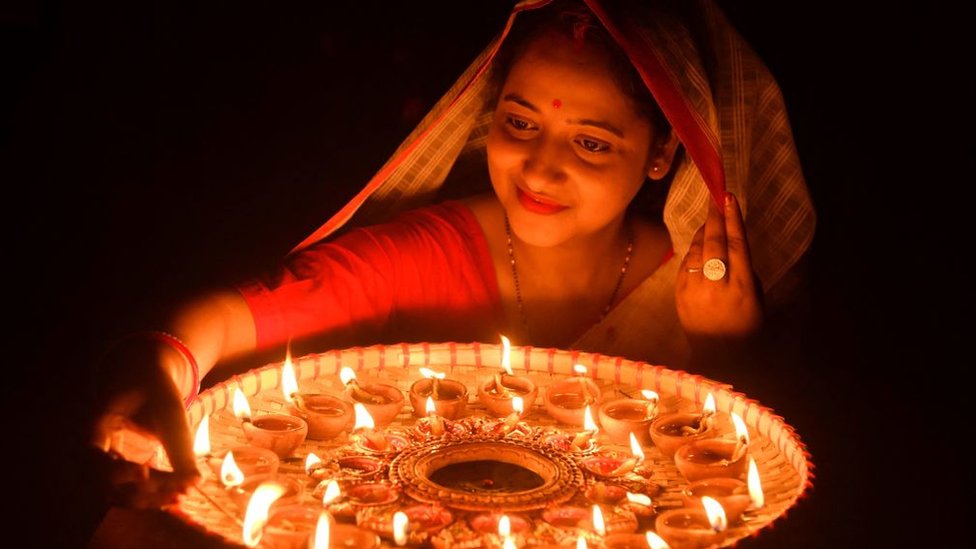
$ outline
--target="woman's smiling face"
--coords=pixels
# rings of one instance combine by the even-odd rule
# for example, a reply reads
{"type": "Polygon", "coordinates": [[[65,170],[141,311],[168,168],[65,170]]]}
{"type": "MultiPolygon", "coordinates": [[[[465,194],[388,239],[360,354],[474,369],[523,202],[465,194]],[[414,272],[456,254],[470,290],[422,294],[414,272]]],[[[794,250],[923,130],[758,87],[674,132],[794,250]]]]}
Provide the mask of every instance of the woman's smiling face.
{"type": "Polygon", "coordinates": [[[640,188],[651,168],[652,143],[656,142],[650,122],[639,114],[632,101],[616,84],[601,52],[582,46],[554,32],[549,32],[532,41],[515,61],[501,89],[487,143],[488,166],[493,187],[509,218],[513,231],[522,241],[535,246],[556,246],[599,232],[622,220],[628,205],[640,188]]]}

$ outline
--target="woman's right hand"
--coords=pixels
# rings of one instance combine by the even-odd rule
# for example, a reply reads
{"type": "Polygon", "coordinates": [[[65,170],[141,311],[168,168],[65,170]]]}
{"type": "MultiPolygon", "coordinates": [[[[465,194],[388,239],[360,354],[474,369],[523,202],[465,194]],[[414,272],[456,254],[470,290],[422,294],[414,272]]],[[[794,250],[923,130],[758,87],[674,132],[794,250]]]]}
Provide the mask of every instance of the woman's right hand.
{"type": "Polygon", "coordinates": [[[179,371],[185,358],[173,347],[149,337],[131,337],[118,345],[100,362],[96,382],[95,414],[90,433],[91,444],[104,453],[100,457],[104,495],[110,504],[134,508],[156,508],[172,503],[200,478],[192,448],[192,440],[184,408],[183,397],[170,372],[179,371]],[[164,450],[173,471],[166,471],[148,465],[160,456],[160,450],[164,450]]]}

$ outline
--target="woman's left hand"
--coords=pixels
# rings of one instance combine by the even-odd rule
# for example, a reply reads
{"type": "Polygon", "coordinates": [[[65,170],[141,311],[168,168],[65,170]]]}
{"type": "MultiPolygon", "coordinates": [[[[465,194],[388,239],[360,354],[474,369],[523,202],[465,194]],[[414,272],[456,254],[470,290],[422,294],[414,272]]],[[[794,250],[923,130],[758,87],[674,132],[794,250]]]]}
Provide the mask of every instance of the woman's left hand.
{"type": "Polygon", "coordinates": [[[726,193],[723,215],[713,201],[709,201],[709,212],[705,223],[696,233],[680,267],[676,282],[676,306],[680,322],[690,339],[737,339],[746,338],[760,331],[763,320],[763,309],[760,290],[753,272],[744,224],[738,202],[731,193],[726,193]]]}

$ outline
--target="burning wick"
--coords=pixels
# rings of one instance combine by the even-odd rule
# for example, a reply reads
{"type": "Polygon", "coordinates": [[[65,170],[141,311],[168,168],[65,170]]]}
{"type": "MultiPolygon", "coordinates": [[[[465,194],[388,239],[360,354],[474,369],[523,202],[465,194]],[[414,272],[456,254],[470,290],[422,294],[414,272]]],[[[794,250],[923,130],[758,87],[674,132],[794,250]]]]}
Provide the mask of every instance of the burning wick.
{"type": "Polygon", "coordinates": [[[224,459],[220,469],[220,478],[221,482],[225,487],[232,488],[241,485],[245,479],[243,473],[237,465],[232,451],[229,451],[224,459]]]}
{"type": "Polygon", "coordinates": [[[656,533],[652,531],[646,531],[645,535],[647,543],[650,549],[669,549],[669,545],[656,533]]]}
{"type": "Polygon", "coordinates": [[[212,457],[209,430],[209,415],[205,415],[196,429],[193,446],[193,451],[196,458],[198,470],[203,478],[207,478],[209,469],[206,465],[207,460],[212,457]]]}
{"type": "Polygon", "coordinates": [[[436,408],[432,397],[428,395],[425,408],[427,414],[430,422],[430,431],[432,436],[440,436],[444,434],[444,426],[443,419],[436,414],[436,408]]]}
{"type": "Polygon", "coordinates": [[[371,404],[384,404],[385,400],[381,397],[373,394],[360,387],[355,373],[350,367],[343,367],[340,372],[340,379],[344,386],[349,389],[355,399],[359,401],[371,404]]]}
{"type": "Polygon", "coordinates": [[[697,429],[689,426],[682,426],[681,431],[682,435],[692,435],[701,433],[709,429],[712,424],[716,410],[716,404],[713,396],[710,392],[705,400],[697,429]]]}
{"type": "Polygon", "coordinates": [[[659,399],[659,394],[652,390],[641,390],[642,396],[647,400],[645,418],[649,419],[656,416],[659,399]]]}
{"type": "Polygon", "coordinates": [[[353,431],[362,430],[362,434],[371,446],[378,451],[385,451],[388,445],[388,442],[383,434],[374,430],[376,425],[368,411],[362,403],[354,403],[355,421],[353,431]]]}
{"type": "Polygon", "coordinates": [[[249,423],[251,420],[251,410],[246,397],[240,388],[235,388],[233,399],[233,405],[232,407],[235,417],[241,419],[242,423],[249,423]]]}
{"type": "Polygon", "coordinates": [[[584,430],[576,434],[571,445],[580,450],[586,448],[590,443],[593,437],[597,434],[598,430],[592,416],[592,413],[589,405],[586,405],[584,412],[584,430]]]}
{"type": "Polygon", "coordinates": [[[403,511],[398,511],[394,514],[392,528],[393,530],[394,540],[397,546],[404,546],[407,542],[407,537],[408,517],[403,511]]]}
{"type": "Polygon", "coordinates": [[[519,421],[524,410],[524,403],[522,398],[516,395],[512,400],[512,404],[513,412],[506,417],[501,430],[503,435],[512,431],[516,426],[519,421]]]}
{"type": "Polygon", "coordinates": [[[594,530],[598,535],[603,536],[607,534],[603,515],[600,506],[595,503],[592,507],[592,519],[594,530]]]}
{"type": "Polygon", "coordinates": [[[583,399],[584,404],[588,405],[594,401],[594,400],[591,394],[583,376],[587,373],[587,368],[580,364],[575,364],[573,369],[578,378],[581,390],[581,394],[583,399]]]}
{"type": "Polygon", "coordinates": [[[633,457],[624,461],[614,470],[609,474],[612,476],[622,475],[631,471],[644,461],[645,457],[640,444],[636,438],[635,433],[629,433],[631,450],[633,457]]]}
{"type": "Polygon", "coordinates": [[[432,380],[431,391],[431,395],[434,400],[440,400],[440,387],[439,380],[444,378],[446,374],[436,372],[430,369],[422,367],[419,370],[424,377],[432,380]]]}
{"type": "Polygon", "coordinates": [[[513,372],[511,368],[510,349],[510,340],[505,336],[501,334],[502,348],[502,363],[503,371],[494,375],[494,392],[497,394],[507,396],[512,396],[514,393],[503,384],[503,377],[506,373],[511,376],[513,372]]]}
{"type": "Polygon", "coordinates": [[[732,412],[731,415],[732,421],[735,428],[736,436],[736,445],[732,454],[731,461],[736,461],[742,458],[748,447],[749,441],[748,429],[744,422],[738,414],[732,412]]]}
{"type": "Polygon", "coordinates": [[[751,502],[751,509],[759,509],[763,507],[765,502],[765,498],[760,479],[757,465],[754,458],[750,456],[747,477],[747,484],[751,502]]]}

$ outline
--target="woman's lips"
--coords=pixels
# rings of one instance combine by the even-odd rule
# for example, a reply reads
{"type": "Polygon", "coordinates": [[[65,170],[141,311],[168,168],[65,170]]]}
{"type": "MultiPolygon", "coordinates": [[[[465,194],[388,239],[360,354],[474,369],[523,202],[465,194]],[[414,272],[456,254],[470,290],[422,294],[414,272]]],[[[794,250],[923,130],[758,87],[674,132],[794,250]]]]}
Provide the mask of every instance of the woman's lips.
{"type": "Polygon", "coordinates": [[[540,197],[536,197],[517,187],[517,194],[519,201],[525,209],[537,214],[548,215],[554,214],[566,209],[567,207],[554,202],[549,201],[540,197]]]}

